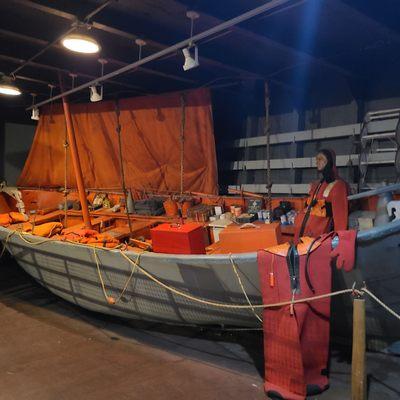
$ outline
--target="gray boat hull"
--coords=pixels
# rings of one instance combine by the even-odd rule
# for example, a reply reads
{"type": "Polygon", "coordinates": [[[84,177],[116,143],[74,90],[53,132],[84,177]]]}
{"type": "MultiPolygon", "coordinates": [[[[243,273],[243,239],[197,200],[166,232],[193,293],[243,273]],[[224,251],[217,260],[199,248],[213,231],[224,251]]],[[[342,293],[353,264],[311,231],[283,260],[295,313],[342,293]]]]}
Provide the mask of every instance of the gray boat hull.
{"type": "MultiPolygon", "coordinates": [[[[101,286],[93,249],[94,248],[24,235],[25,241],[17,233],[7,239],[10,232],[7,228],[0,227],[0,238],[21,267],[43,286],[63,299],[90,310],[124,318],[155,321],[175,324],[234,326],[241,327],[261,327],[252,310],[229,309],[202,304],[185,298],[162,287],[148,278],[139,271],[135,271],[120,301],[113,305],[108,304],[101,286]]],[[[248,304],[246,300],[228,255],[178,255],[145,253],[140,256],[140,266],[161,281],[169,286],[196,297],[220,303],[248,304]]],[[[386,226],[359,233],[357,240],[356,268],[350,273],[334,271],[334,289],[350,288],[355,280],[359,286],[364,281],[368,288],[396,311],[400,313],[400,223],[394,222],[386,226]]],[[[108,295],[118,299],[134,267],[116,250],[96,249],[102,278],[108,295]]],[[[371,347],[378,348],[400,339],[400,322],[371,300],[367,298],[367,330],[371,347]]],[[[253,304],[261,303],[256,257],[256,253],[233,254],[244,289],[253,304]]],[[[351,330],[352,308],[351,295],[334,298],[332,312],[335,328],[341,333],[351,330]]],[[[135,261],[138,255],[133,252],[124,252],[130,258],[135,261]]]]}

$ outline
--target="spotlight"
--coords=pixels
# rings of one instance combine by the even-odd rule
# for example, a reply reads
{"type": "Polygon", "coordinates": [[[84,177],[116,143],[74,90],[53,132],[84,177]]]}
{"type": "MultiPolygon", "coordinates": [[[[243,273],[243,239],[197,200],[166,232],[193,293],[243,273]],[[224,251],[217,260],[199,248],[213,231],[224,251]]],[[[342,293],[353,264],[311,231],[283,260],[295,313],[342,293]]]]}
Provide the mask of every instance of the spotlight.
{"type": "Polygon", "coordinates": [[[102,100],[103,96],[103,85],[99,86],[94,85],[89,87],[90,91],[90,101],[93,102],[97,102],[102,100]]]}
{"type": "MultiPolygon", "coordinates": [[[[193,44],[192,40],[190,40],[189,45],[188,47],[183,49],[182,51],[185,58],[185,62],[183,66],[183,70],[186,71],[199,66],[198,55],[198,50],[197,46],[193,44]],[[194,46],[194,59],[192,56],[190,52],[190,51],[194,46]]],[[[187,11],[186,16],[191,20],[190,38],[194,37],[193,36],[194,24],[194,20],[198,19],[199,18],[199,14],[197,12],[193,11],[187,11]]]]}
{"type": "Polygon", "coordinates": [[[184,48],[182,51],[185,58],[185,62],[183,66],[183,70],[186,71],[195,68],[199,66],[198,55],[198,47],[194,45],[194,46],[193,45],[190,47],[184,48]],[[193,46],[194,47],[194,58],[192,56],[190,52],[190,51],[193,46]]]}
{"type": "Polygon", "coordinates": [[[31,93],[32,99],[32,110],[31,119],[34,120],[38,121],[39,119],[39,110],[36,106],[35,108],[35,101],[37,94],[35,93],[31,93]]]}
{"type": "Polygon", "coordinates": [[[36,107],[35,106],[32,110],[32,112],[31,119],[37,121],[39,120],[39,109],[36,107]]]}
{"type": "Polygon", "coordinates": [[[21,91],[13,82],[12,78],[4,76],[3,76],[0,81],[0,94],[9,95],[14,96],[21,95],[21,91]]]}
{"type": "MultiPolygon", "coordinates": [[[[89,87],[90,91],[90,101],[93,102],[97,102],[102,100],[103,98],[103,85],[96,85],[96,84],[89,87]]],[[[101,64],[101,77],[103,77],[104,73],[104,66],[108,61],[105,59],[100,58],[100,59],[96,60],[101,64]]]]}

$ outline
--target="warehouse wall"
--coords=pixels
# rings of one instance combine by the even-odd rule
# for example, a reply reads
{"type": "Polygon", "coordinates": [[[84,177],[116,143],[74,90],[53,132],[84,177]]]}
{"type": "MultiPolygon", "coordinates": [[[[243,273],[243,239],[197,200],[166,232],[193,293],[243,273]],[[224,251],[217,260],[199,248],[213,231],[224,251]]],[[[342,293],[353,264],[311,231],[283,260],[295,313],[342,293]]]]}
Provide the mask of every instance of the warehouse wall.
{"type": "Polygon", "coordinates": [[[31,125],[3,122],[0,126],[2,127],[0,132],[1,148],[1,152],[0,173],[1,181],[6,180],[9,186],[15,185],[17,181],[27,156],[32,143],[36,125],[31,125]]]}
{"type": "MultiPolygon", "coordinates": [[[[357,87],[352,87],[343,79],[333,80],[329,83],[321,85],[317,91],[310,92],[308,98],[293,91],[276,88],[271,91],[270,122],[270,129],[272,134],[338,126],[363,122],[365,112],[400,107],[400,85],[393,82],[383,82],[369,87],[367,92],[361,84],[357,87]]],[[[242,117],[241,130],[237,129],[230,139],[225,138],[225,143],[218,144],[225,149],[220,151],[219,163],[220,169],[220,184],[224,189],[229,185],[254,184],[266,184],[266,170],[253,170],[231,171],[229,166],[230,162],[238,160],[259,160],[266,159],[266,151],[265,146],[236,149],[228,149],[230,144],[239,137],[244,138],[265,135],[264,129],[265,121],[264,110],[258,109],[254,112],[247,108],[247,115],[242,117]]],[[[358,154],[358,138],[348,138],[332,139],[316,142],[305,142],[298,146],[290,144],[277,145],[271,146],[271,158],[280,158],[313,157],[320,148],[328,147],[334,149],[338,155],[352,154],[358,154]]],[[[307,183],[317,178],[316,170],[311,169],[301,170],[272,170],[272,182],[287,183],[307,183]]],[[[372,182],[380,182],[395,175],[393,166],[369,168],[368,180],[372,182]]],[[[339,169],[340,175],[350,182],[356,182],[358,178],[358,171],[356,167],[349,166],[339,169]]],[[[258,103],[264,104],[263,92],[258,91],[258,103]]],[[[238,92],[237,97],[241,98],[242,94],[238,92]]],[[[252,89],[257,90],[256,86],[252,89]]]]}

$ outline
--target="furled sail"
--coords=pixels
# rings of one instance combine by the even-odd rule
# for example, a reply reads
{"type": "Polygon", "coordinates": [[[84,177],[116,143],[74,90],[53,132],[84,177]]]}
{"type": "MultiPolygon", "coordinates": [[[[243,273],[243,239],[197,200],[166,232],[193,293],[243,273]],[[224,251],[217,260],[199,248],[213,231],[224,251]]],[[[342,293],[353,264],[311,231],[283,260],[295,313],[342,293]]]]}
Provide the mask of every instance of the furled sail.
{"type": "MultiPolygon", "coordinates": [[[[182,183],[181,176],[183,170],[183,191],[193,191],[213,194],[217,193],[217,168],[210,94],[209,90],[199,89],[184,93],[184,106],[182,106],[182,93],[177,92],[163,95],[140,97],[119,100],[122,148],[126,185],[130,188],[160,191],[180,191],[182,183]],[[182,130],[182,121],[184,121],[183,144],[181,140],[182,130]]],[[[105,101],[100,103],[76,104],[71,106],[71,110],[81,164],[86,188],[105,189],[121,189],[120,162],[118,148],[116,101],[105,101]]],[[[64,153],[65,131],[65,121],[61,105],[57,104],[42,110],[32,147],[17,185],[27,187],[63,187],[65,182],[65,160],[64,153]]],[[[67,159],[67,187],[76,187],[71,161],[67,159]]]]}

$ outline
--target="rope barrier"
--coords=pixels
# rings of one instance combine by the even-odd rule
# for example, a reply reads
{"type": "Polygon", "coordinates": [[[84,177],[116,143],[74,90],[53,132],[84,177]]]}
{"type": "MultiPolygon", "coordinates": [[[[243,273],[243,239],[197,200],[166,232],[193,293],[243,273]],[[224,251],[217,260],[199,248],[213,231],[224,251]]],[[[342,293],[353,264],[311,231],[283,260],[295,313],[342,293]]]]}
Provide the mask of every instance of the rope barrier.
{"type": "Polygon", "coordinates": [[[400,320],[400,315],[384,303],[377,297],[365,287],[362,287],[360,291],[367,294],[375,301],[396,318],[400,320]]]}

